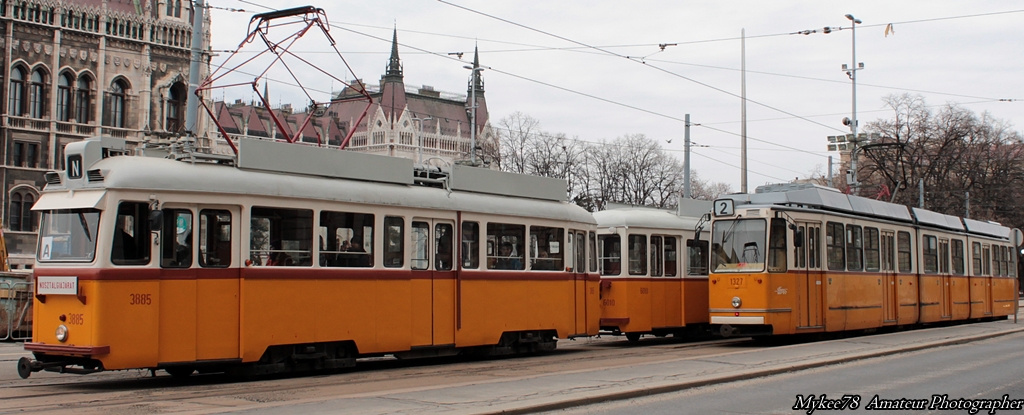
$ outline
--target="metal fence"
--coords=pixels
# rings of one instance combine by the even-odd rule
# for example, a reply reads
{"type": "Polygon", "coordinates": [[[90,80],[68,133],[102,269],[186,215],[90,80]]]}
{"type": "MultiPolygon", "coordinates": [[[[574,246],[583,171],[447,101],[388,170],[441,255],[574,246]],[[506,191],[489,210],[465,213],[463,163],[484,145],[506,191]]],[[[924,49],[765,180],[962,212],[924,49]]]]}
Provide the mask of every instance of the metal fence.
{"type": "Polygon", "coordinates": [[[33,284],[28,281],[29,275],[2,275],[0,279],[0,341],[7,340],[21,341],[30,339],[32,331],[32,320],[33,284]]]}

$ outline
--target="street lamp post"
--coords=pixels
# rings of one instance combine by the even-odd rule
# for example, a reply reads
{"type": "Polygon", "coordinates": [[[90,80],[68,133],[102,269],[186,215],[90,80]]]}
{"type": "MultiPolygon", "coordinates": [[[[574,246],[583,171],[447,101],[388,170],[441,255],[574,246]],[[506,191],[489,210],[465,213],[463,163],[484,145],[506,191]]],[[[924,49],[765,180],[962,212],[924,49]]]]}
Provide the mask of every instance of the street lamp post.
{"type": "Polygon", "coordinates": [[[414,116],[412,120],[419,123],[419,131],[417,137],[417,156],[418,158],[417,163],[422,164],[422,154],[423,144],[422,140],[423,130],[423,122],[428,120],[432,120],[432,117],[428,116],[424,118],[418,118],[414,116]]]}
{"type": "Polygon", "coordinates": [[[476,113],[478,106],[475,95],[476,86],[474,82],[478,73],[483,71],[484,68],[477,66],[474,61],[474,66],[464,66],[465,69],[471,70],[470,81],[470,100],[471,102],[469,107],[470,111],[471,135],[471,164],[476,167],[476,160],[475,156],[476,148],[475,138],[476,132],[476,113]]]}
{"type": "Polygon", "coordinates": [[[849,141],[852,146],[851,155],[851,164],[850,185],[852,194],[857,195],[859,186],[857,174],[858,130],[857,110],[856,87],[856,75],[857,71],[864,68],[864,64],[856,62],[856,38],[855,33],[856,25],[862,23],[861,19],[856,19],[851,13],[844,16],[851,21],[852,41],[852,61],[849,67],[845,64],[842,65],[842,69],[850,78],[852,82],[852,119],[844,119],[844,123],[850,126],[852,137],[849,141]]]}

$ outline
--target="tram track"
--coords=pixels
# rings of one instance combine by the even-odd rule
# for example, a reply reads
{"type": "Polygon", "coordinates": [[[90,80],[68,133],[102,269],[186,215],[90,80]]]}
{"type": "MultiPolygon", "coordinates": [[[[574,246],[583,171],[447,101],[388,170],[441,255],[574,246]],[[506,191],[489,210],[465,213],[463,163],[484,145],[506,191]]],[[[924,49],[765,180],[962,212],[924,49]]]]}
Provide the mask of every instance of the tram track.
{"type": "Polygon", "coordinates": [[[185,379],[176,379],[158,372],[158,376],[152,378],[145,372],[117,372],[109,375],[122,375],[116,379],[77,381],[67,377],[53,378],[40,383],[23,384],[19,381],[4,382],[0,391],[0,414],[28,412],[65,413],[214,413],[321,399],[325,397],[367,396],[399,390],[419,390],[542,376],[546,374],[618,367],[728,352],[750,344],[747,339],[735,339],[688,342],[671,339],[644,339],[637,347],[617,339],[595,338],[570,343],[553,352],[539,355],[488,359],[442,358],[407,360],[385,359],[362,359],[355,369],[315,374],[272,377],[247,380],[218,375],[200,375],[185,379]]]}

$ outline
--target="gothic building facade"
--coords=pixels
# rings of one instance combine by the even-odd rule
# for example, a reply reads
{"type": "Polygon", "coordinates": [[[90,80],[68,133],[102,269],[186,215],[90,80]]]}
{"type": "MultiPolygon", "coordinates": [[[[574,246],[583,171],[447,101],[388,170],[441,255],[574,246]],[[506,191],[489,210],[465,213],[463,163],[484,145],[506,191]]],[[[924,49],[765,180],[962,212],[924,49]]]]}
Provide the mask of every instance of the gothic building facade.
{"type": "MultiPolygon", "coordinates": [[[[90,136],[103,135],[124,138],[132,145],[152,136],[165,136],[181,132],[184,123],[192,41],[192,3],[184,0],[0,0],[0,52],[3,62],[0,85],[0,129],[2,160],[1,164],[3,227],[12,269],[29,269],[34,261],[38,215],[30,210],[45,183],[44,174],[47,170],[63,168],[63,146],[90,136]]],[[[203,45],[209,45],[208,32],[203,38],[203,45]]]]}
{"type": "MultiPolygon", "coordinates": [[[[331,149],[340,147],[351,129],[355,130],[345,148],[349,150],[412,159],[424,164],[442,166],[474,159],[473,142],[479,148],[495,141],[496,136],[489,122],[483,80],[479,70],[472,71],[466,95],[441,92],[429,86],[413,87],[404,84],[403,66],[398,54],[397,31],[395,31],[390,56],[385,71],[377,85],[365,85],[373,101],[366,116],[359,122],[359,117],[366,105],[366,100],[350,99],[361,95],[349,87],[339,92],[323,114],[314,118],[299,135],[295,133],[306,118],[306,113],[293,112],[288,104],[276,109],[274,116],[283,121],[279,124],[274,122],[264,107],[238,101],[233,104],[216,102],[214,111],[221,126],[233,138],[279,139],[298,136],[298,141],[308,144],[318,144],[331,149]],[[475,115],[472,106],[474,98],[476,103],[475,115]]],[[[479,54],[474,52],[473,68],[479,67],[479,54]]],[[[489,161],[481,159],[477,151],[475,159],[479,165],[489,161]]],[[[226,143],[221,140],[219,152],[225,152],[226,143]]]]}

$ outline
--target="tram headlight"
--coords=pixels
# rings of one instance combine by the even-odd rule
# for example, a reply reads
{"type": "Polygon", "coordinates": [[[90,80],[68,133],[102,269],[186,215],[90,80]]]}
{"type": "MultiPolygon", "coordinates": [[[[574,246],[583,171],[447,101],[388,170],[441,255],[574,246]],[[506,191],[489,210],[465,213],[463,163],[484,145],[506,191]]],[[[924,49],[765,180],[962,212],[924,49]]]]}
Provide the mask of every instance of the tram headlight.
{"type": "Polygon", "coordinates": [[[55,332],[56,339],[60,342],[64,342],[67,340],[68,336],[68,327],[62,324],[57,327],[57,328],[55,332]]]}
{"type": "Polygon", "coordinates": [[[740,297],[736,296],[737,297],[733,297],[731,301],[731,305],[735,308],[739,308],[741,305],[741,301],[740,297]]]}

